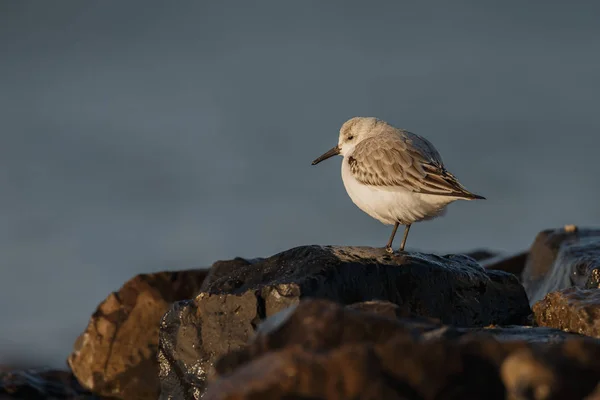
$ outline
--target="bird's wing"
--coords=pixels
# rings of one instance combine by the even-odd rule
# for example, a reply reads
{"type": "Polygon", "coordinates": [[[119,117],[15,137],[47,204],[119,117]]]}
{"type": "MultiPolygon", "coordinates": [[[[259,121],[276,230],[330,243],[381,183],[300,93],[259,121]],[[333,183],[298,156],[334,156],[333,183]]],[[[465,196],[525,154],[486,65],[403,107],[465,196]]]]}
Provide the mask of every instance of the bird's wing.
{"type": "Polygon", "coordinates": [[[430,142],[419,136],[406,131],[401,131],[374,136],[364,140],[359,143],[348,157],[348,161],[351,172],[358,181],[367,185],[391,188],[403,188],[418,193],[466,198],[482,198],[465,189],[453,175],[445,169],[441,157],[430,142]]]}

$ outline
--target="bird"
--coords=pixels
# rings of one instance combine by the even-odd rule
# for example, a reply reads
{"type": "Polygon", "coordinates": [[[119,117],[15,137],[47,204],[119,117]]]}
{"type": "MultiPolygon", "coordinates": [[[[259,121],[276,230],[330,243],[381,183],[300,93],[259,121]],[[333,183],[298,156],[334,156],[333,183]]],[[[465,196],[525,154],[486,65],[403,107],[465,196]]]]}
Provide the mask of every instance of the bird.
{"type": "Polygon", "coordinates": [[[393,225],[393,231],[384,249],[389,253],[394,253],[392,246],[399,225],[404,225],[404,235],[398,251],[403,252],[411,225],[416,222],[432,219],[445,214],[447,205],[458,200],[473,200],[486,198],[468,191],[445,167],[442,158],[431,142],[421,136],[403,129],[399,129],[380,119],[373,117],[354,117],[343,123],[340,130],[338,144],[314,160],[312,166],[339,154],[343,157],[341,173],[344,186],[353,203],[366,214],[386,225],[393,225]]]}

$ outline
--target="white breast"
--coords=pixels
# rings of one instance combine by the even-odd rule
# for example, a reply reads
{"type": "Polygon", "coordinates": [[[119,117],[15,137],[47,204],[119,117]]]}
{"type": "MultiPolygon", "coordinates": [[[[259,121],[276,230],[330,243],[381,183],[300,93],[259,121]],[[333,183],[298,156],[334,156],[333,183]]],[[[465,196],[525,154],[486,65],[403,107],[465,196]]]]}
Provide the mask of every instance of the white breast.
{"type": "Polygon", "coordinates": [[[409,191],[399,187],[385,187],[364,185],[356,180],[352,174],[348,161],[348,153],[344,158],[342,164],[342,179],[347,192],[354,204],[367,214],[385,224],[391,225],[397,222],[404,225],[423,220],[434,218],[443,214],[447,205],[458,199],[453,197],[421,194],[409,191]]]}

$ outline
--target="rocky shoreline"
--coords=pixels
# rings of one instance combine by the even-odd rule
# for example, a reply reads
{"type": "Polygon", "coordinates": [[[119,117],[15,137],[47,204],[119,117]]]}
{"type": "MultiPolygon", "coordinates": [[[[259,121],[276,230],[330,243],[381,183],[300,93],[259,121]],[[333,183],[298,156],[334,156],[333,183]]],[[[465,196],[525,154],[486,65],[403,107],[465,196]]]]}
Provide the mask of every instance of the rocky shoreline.
{"type": "Polygon", "coordinates": [[[466,255],[437,255],[409,252],[391,255],[382,249],[362,247],[300,246],[266,258],[219,261],[208,269],[140,275],[133,278],[101,302],[68,358],[69,371],[22,371],[0,372],[0,399],[223,399],[600,399],[600,230],[567,227],[540,232],[528,251],[506,257],[482,250],[466,255]]]}

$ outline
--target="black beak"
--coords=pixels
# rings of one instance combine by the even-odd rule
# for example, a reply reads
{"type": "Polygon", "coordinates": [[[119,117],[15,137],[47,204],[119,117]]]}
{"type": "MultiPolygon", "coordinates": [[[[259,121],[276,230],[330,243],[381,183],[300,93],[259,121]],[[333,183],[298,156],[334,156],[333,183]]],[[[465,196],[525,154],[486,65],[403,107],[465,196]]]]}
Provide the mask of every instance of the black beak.
{"type": "Polygon", "coordinates": [[[315,165],[327,159],[340,154],[340,150],[339,146],[336,146],[331,149],[313,161],[311,165],[315,165]]]}

